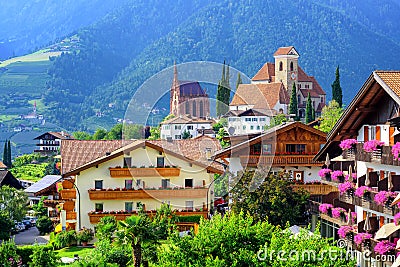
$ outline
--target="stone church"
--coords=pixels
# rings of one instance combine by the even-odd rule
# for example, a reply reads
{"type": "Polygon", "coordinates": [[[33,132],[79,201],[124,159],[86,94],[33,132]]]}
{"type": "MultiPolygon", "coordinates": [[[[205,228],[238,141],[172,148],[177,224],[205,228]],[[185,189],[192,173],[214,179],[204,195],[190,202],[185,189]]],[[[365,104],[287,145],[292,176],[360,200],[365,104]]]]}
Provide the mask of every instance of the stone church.
{"type": "Polygon", "coordinates": [[[204,118],[208,117],[210,114],[210,106],[208,94],[205,91],[200,85],[199,82],[178,80],[178,73],[176,63],[174,66],[174,73],[172,85],[170,91],[170,114],[177,116],[190,115],[191,117],[204,118]]]}

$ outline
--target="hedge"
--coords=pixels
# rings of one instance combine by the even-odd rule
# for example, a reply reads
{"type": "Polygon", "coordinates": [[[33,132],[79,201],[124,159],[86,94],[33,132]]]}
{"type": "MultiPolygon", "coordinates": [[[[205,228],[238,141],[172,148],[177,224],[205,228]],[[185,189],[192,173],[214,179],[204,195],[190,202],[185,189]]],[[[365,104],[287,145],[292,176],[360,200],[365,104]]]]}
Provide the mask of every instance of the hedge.
{"type": "Polygon", "coordinates": [[[202,215],[189,215],[187,216],[177,216],[177,222],[188,222],[199,223],[202,216],[203,217],[202,215]]]}
{"type": "MultiPolygon", "coordinates": [[[[38,246],[36,245],[27,245],[25,246],[17,246],[17,251],[16,251],[19,256],[21,256],[21,259],[23,264],[28,265],[29,262],[31,262],[30,256],[33,255],[33,251],[35,246],[38,246]]],[[[53,250],[53,247],[49,244],[45,245],[39,245],[45,247],[47,251],[53,250]]]]}

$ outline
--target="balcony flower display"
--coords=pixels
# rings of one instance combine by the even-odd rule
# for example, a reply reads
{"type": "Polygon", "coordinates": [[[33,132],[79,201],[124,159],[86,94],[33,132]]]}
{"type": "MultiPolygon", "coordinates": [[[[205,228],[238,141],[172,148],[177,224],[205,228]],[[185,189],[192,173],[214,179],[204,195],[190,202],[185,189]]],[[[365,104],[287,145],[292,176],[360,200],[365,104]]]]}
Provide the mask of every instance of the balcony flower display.
{"type": "Polygon", "coordinates": [[[338,234],[340,238],[344,238],[351,232],[353,228],[351,226],[347,226],[348,225],[344,226],[341,226],[338,231],[338,234]]]}
{"type": "Polygon", "coordinates": [[[399,154],[400,152],[400,142],[395,142],[397,143],[393,146],[391,151],[393,155],[395,160],[400,160],[399,154]]]}
{"type": "MultiPolygon", "coordinates": [[[[351,212],[352,218],[352,224],[355,224],[356,222],[357,217],[357,213],[355,212],[351,212]]],[[[346,214],[346,222],[348,219],[348,214],[346,214]]]]}
{"type": "Polygon", "coordinates": [[[356,143],[357,145],[357,140],[355,139],[344,139],[346,140],[342,140],[339,146],[342,150],[351,149],[356,143]]]}
{"type": "Polygon", "coordinates": [[[345,182],[338,185],[338,187],[339,191],[341,195],[345,193],[346,193],[346,192],[351,194],[354,190],[354,187],[352,183],[350,182],[345,182]]]}
{"type": "Polygon", "coordinates": [[[400,213],[397,213],[394,217],[394,222],[397,227],[400,223],[400,213]]]}
{"type": "Polygon", "coordinates": [[[326,178],[330,177],[332,170],[327,168],[323,168],[325,169],[321,169],[318,173],[318,175],[322,178],[326,178]]]}
{"type": "Polygon", "coordinates": [[[380,191],[375,195],[374,200],[378,205],[384,206],[389,204],[390,205],[391,200],[393,200],[397,195],[397,193],[393,192],[384,191],[380,191]]]}
{"type": "Polygon", "coordinates": [[[363,146],[364,151],[367,152],[372,152],[378,149],[379,146],[383,146],[384,144],[384,142],[376,140],[372,140],[365,142],[363,146]]]}
{"type": "Polygon", "coordinates": [[[369,239],[372,238],[372,235],[368,233],[359,233],[354,236],[354,242],[358,245],[359,245],[364,242],[364,241],[369,239]]]}
{"type": "MultiPolygon", "coordinates": [[[[352,173],[352,177],[354,181],[355,180],[357,179],[357,173],[352,173]]],[[[345,177],[345,181],[349,181],[349,176],[348,173],[345,177]]]]}
{"type": "Polygon", "coordinates": [[[332,211],[332,217],[335,218],[341,218],[339,217],[345,218],[345,209],[338,207],[337,208],[333,208],[332,211]]]}
{"type": "Polygon", "coordinates": [[[377,246],[374,247],[374,251],[379,254],[382,255],[384,255],[389,252],[395,249],[396,245],[397,244],[392,243],[387,240],[383,240],[385,241],[381,241],[375,245],[377,246]]]}
{"type": "Polygon", "coordinates": [[[356,196],[362,198],[360,197],[365,197],[373,190],[369,187],[365,186],[360,186],[362,187],[358,187],[355,191],[355,194],[356,196]]]}
{"type": "Polygon", "coordinates": [[[326,203],[324,203],[319,206],[319,211],[322,213],[326,214],[329,212],[327,211],[333,208],[333,205],[326,203]]]}
{"type": "Polygon", "coordinates": [[[343,178],[343,172],[339,170],[335,170],[337,171],[333,171],[331,174],[331,176],[332,180],[337,181],[339,181],[342,176],[343,178]]]}

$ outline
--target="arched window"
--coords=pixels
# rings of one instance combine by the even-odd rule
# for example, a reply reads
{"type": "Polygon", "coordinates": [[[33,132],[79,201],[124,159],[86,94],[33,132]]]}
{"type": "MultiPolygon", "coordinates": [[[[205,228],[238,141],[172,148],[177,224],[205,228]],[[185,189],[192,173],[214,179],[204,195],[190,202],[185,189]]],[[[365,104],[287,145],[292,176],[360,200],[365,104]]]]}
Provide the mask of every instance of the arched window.
{"type": "Polygon", "coordinates": [[[279,71],[283,71],[283,62],[280,62],[279,67],[279,71]]]}
{"type": "Polygon", "coordinates": [[[292,61],[290,64],[290,71],[293,71],[294,70],[293,63],[292,61]]]}
{"type": "Polygon", "coordinates": [[[200,100],[199,107],[199,117],[202,117],[200,118],[204,117],[203,104],[202,100],[201,102],[200,100]]]}
{"type": "Polygon", "coordinates": [[[195,118],[196,116],[196,101],[193,101],[192,112],[192,114],[195,118]]]}
{"type": "Polygon", "coordinates": [[[190,110],[189,101],[185,101],[185,114],[190,114],[190,110]]]}

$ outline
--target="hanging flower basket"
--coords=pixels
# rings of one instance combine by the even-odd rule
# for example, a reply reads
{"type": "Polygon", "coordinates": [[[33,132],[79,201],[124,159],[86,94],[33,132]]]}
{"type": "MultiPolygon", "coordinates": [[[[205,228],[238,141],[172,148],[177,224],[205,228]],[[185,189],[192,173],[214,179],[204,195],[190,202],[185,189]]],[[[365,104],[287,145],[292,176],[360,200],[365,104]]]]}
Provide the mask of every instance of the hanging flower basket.
{"type": "Polygon", "coordinates": [[[368,233],[359,233],[354,236],[354,241],[357,245],[361,245],[363,243],[367,240],[370,240],[372,237],[372,235],[368,233]]]}
{"type": "Polygon", "coordinates": [[[331,177],[333,181],[342,181],[343,183],[344,179],[343,172],[339,170],[335,170],[337,171],[334,171],[331,173],[331,177]]]}
{"type": "Polygon", "coordinates": [[[332,217],[335,218],[345,218],[345,209],[338,207],[337,208],[333,208],[332,211],[332,217]]]}
{"type": "Polygon", "coordinates": [[[357,144],[357,140],[355,139],[344,139],[346,140],[342,140],[339,146],[343,150],[347,150],[352,148],[357,144]]]}
{"type": "Polygon", "coordinates": [[[379,254],[382,255],[384,255],[394,250],[396,246],[396,244],[392,243],[387,240],[385,240],[376,244],[375,248],[374,246],[374,251],[379,254]]]}
{"type": "Polygon", "coordinates": [[[362,187],[358,187],[355,191],[355,196],[362,198],[363,196],[366,200],[370,200],[370,194],[372,190],[370,187],[364,186],[360,186],[362,187]]]}
{"type": "Polygon", "coordinates": [[[366,142],[365,142],[363,146],[364,151],[369,153],[375,151],[379,148],[383,146],[384,144],[384,142],[376,140],[371,140],[366,142]]]}
{"type": "Polygon", "coordinates": [[[354,187],[352,183],[350,182],[344,182],[346,183],[342,183],[338,185],[338,188],[341,195],[344,195],[342,194],[346,193],[351,196],[353,195],[354,191],[354,187]]]}
{"type": "Polygon", "coordinates": [[[332,179],[331,178],[331,174],[332,170],[327,168],[323,168],[325,169],[321,169],[318,173],[318,175],[322,178],[326,178],[328,180],[332,179]]]}
{"type": "Polygon", "coordinates": [[[348,236],[351,232],[353,228],[351,226],[347,226],[347,225],[345,226],[341,226],[338,231],[338,234],[340,238],[346,238],[346,236],[348,236]]]}
{"type": "Polygon", "coordinates": [[[391,151],[393,155],[395,160],[400,160],[399,153],[400,155],[400,142],[395,142],[397,143],[393,146],[391,151]]]}
{"type": "Polygon", "coordinates": [[[397,195],[395,192],[381,191],[375,195],[374,200],[378,205],[382,206],[386,206],[390,207],[391,204],[394,199],[397,195]]]}
{"type": "Polygon", "coordinates": [[[400,223],[400,213],[397,213],[394,217],[394,222],[397,227],[400,223]]]}
{"type": "Polygon", "coordinates": [[[328,211],[332,211],[331,210],[333,207],[333,205],[326,203],[324,203],[319,206],[319,210],[321,213],[328,214],[328,211]]]}

